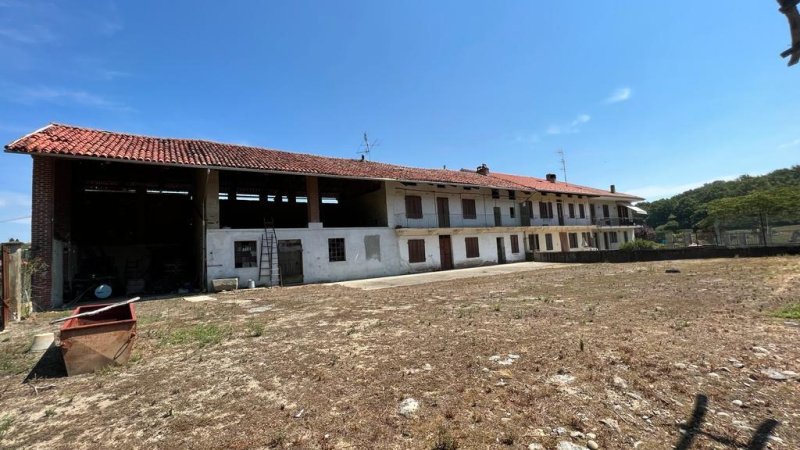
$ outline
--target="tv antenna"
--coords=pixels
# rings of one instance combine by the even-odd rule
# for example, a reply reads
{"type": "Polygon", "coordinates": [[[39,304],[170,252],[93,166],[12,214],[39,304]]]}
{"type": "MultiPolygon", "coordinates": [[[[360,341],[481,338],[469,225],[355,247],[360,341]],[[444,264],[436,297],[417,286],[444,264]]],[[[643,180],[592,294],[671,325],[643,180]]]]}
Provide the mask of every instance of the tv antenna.
{"type": "Polygon", "coordinates": [[[368,136],[365,131],[363,134],[363,142],[360,147],[362,150],[356,153],[362,155],[362,160],[366,159],[369,160],[372,149],[379,146],[380,142],[376,140],[369,142],[368,136]]]}
{"type": "Polygon", "coordinates": [[[563,149],[559,149],[557,152],[560,156],[560,160],[562,172],[564,177],[564,182],[567,183],[567,177],[566,164],[565,155],[563,149]]]}

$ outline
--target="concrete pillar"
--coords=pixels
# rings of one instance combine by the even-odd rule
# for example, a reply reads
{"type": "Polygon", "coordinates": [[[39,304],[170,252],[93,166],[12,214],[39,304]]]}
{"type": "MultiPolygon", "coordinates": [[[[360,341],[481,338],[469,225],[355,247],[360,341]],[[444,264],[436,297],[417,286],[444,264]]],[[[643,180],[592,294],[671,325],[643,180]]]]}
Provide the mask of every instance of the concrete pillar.
{"type": "MultiPolygon", "coordinates": [[[[308,176],[306,178],[306,182],[308,217],[308,225],[320,223],[320,198],[318,186],[318,177],[308,176]]],[[[309,228],[313,228],[311,225],[309,228]]]]}
{"type": "Polygon", "coordinates": [[[33,156],[32,196],[31,257],[44,263],[44,267],[32,275],[32,301],[36,310],[43,311],[51,308],[52,281],[53,234],[55,167],[54,158],[45,156],[33,156]]]}
{"type": "Polygon", "coordinates": [[[0,247],[3,260],[2,274],[3,290],[2,300],[4,304],[3,311],[4,315],[2,322],[6,327],[12,318],[18,321],[27,316],[30,310],[29,304],[23,296],[22,265],[22,244],[18,242],[3,243],[0,247]]]}
{"type": "Polygon", "coordinates": [[[205,185],[205,215],[206,229],[220,229],[220,216],[219,193],[219,171],[215,170],[209,170],[205,185]]]}

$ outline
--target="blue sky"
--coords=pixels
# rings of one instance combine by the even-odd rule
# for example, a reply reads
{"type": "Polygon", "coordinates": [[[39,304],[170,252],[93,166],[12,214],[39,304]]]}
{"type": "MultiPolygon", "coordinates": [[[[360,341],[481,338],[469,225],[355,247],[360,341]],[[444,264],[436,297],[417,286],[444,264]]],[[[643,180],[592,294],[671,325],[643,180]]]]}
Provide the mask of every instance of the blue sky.
{"type": "MultiPolygon", "coordinates": [[[[584,1],[562,2],[377,1],[207,2],[47,2],[0,0],[0,140],[4,144],[51,122],[163,136],[199,138],[355,158],[364,130],[381,143],[372,154],[372,160],[425,167],[472,168],[484,162],[493,170],[539,176],[560,170],[558,148],[565,150],[568,181],[600,187],[616,184],[618,189],[655,199],[716,179],[760,173],[800,163],[800,68],[787,68],[777,54],[789,46],[789,29],[775,2],[700,2],[584,1]]],[[[7,220],[30,215],[30,157],[2,154],[0,158],[0,239],[29,237],[29,219],[7,220]]]]}

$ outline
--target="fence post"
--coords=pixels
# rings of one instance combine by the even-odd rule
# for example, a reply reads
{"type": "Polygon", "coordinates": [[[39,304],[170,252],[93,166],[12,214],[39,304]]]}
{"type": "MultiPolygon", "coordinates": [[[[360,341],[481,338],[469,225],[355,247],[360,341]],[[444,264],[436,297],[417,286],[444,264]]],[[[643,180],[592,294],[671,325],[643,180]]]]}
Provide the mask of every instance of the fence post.
{"type": "Polygon", "coordinates": [[[6,326],[12,316],[16,320],[20,320],[27,314],[27,310],[22,293],[23,288],[22,277],[22,243],[10,242],[1,244],[2,252],[2,266],[3,274],[2,278],[3,304],[4,316],[3,321],[6,326]]]}

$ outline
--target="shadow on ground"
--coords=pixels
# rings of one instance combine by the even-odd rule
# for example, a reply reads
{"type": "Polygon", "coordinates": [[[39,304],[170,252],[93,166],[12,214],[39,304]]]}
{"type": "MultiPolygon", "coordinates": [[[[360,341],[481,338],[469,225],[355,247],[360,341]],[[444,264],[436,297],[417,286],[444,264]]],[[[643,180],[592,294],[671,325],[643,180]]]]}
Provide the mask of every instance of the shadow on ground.
{"type": "Polygon", "coordinates": [[[687,450],[691,448],[692,444],[697,436],[701,435],[721,444],[737,448],[745,448],[748,450],[762,450],[766,449],[770,436],[773,431],[780,423],[773,419],[768,419],[762,422],[757,429],[751,439],[747,444],[743,444],[733,439],[708,433],[701,430],[707,412],[708,398],[702,394],[698,394],[696,398],[695,405],[692,415],[691,421],[685,426],[680,426],[684,434],[674,448],[677,450],[687,450]]]}
{"type": "Polygon", "coordinates": [[[31,380],[45,378],[59,378],[67,376],[66,368],[61,351],[55,344],[51,344],[24,380],[23,383],[27,383],[31,380]]]}

